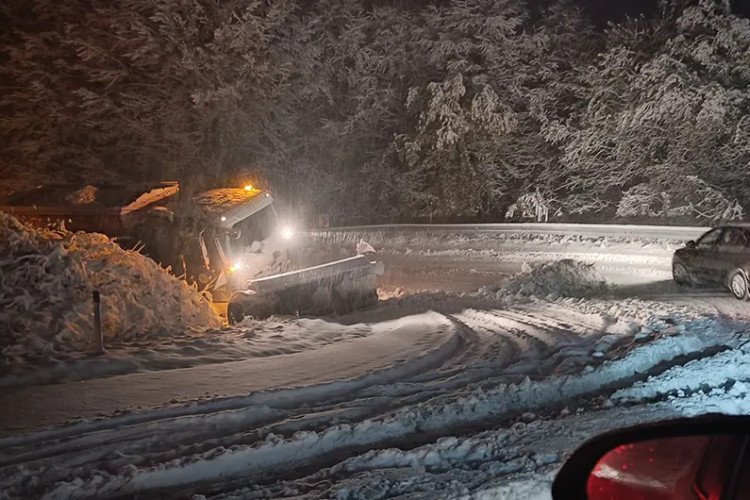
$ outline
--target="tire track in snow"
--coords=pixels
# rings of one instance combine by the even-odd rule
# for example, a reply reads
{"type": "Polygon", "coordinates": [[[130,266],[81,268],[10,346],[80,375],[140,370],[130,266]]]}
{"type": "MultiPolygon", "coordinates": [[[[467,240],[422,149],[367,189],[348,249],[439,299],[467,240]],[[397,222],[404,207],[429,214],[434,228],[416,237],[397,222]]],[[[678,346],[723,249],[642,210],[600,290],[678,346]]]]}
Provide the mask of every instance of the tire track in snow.
{"type": "Polygon", "coordinates": [[[191,454],[203,451],[198,443],[207,439],[209,449],[221,444],[222,438],[230,445],[243,439],[234,439],[252,429],[293,417],[308,405],[322,406],[327,401],[345,400],[373,385],[384,385],[434,369],[463,350],[466,343],[465,332],[457,331],[448,319],[441,315],[449,331],[444,340],[419,358],[413,358],[351,380],[341,380],[305,387],[258,392],[245,397],[226,398],[209,402],[132,414],[44,431],[33,434],[0,439],[0,490],[13,486],[6,478],[13,476],[12,470],[20,465],[41,471],[48,469],[48,465],[62,462],[84,471],[105,464],[108,470],[134,461],[133,457],[140,453],[148,453],[149,459],[159,455],[160,450],[168,450],[189,444],[191,454]],[[109,457],[113,446],[117,446],[119,457],[109,457]]]}
{"type": "MultiPolygon", "coordinates": [[[[0,439],[0,448],[11,452],[15,449],[26,450],[33,442],[37,448],[24,454],[9,454],[5,463],[26,462],[26,466],[41,468],[62,460],[83,470],[97,467],[116,472],[119,466],[136,462],[130,456],[148,452],[148,461],[167,461],[181,456],[170,451],[172,447],[190,445],[183,453],[197,454],[219,446],[251,445],[271,432],[290,433],[300,429],[321,428],[336,419],[360,420],[410,404],[418,404],[434,397],[444,396],[479,382],[496,385],[506,382],[501,370],[519,359],[519,355],[538,356],[548,348],[546,344],[523,331],[527,326],[517,320],[525,314],[469,310],[449,317],[454,324],[455,334],[450,341],[420,362],[411,362],[388,373],[380,372],[350,382],[257,394],[244,398],[233,398],[185,408],[169,409],[124,416],[30,436],[26,439],[0,439]],[[369,407],[363,398],[369,394],[392,396],[387,405],[377,400],[369,407]],[[121,458],[107,456],[113,444],[119,444],[121,458]],[[298,408],[290,409],[290,401],[298,408]],[[518,328],[508,330],[509,324],[518,328]],[[493,374],[499,379],[491,382],[493,374]],[[512,321],[502,315],[513,316],[512,321]]],[[[539,324],[556,327],[554,321],[545,320],[539,324]]]]}
{"type": "MultiPolygon", "coordinates": [[[[556,339],[565,344],[576,338],[588,343],[595,339],[596,320],[589,331],[579,325],[565,336],[558,333],[565,323],[546,314],[528,321],[526,313],[515,310],[467,311],[448,317],[454,322],[455,342],[421,369],[410,373],[394,373],[393,377],[373,376],[368,384],[335,394],[328,388],[316,387],[308,403],[282,391],[276,394],[277,406],[254,404],[243,409],[227,410],[206,407],[207,413],[193,416],[193,423],[181,417],[140,423],[120,429],[106,428],[81,436],[77,441],[61,443],[54,438],[40,445],[56,452],[26,463],[33,468],[43,468],[63,459],[81,471],[99,468],[116,475],[120,466],[135,462],[124,457],[120,460],[107,458],[106,453],[112,443],[110,439],[122,437],[124,455],[143,453],[137,464],[157,463],[167,468],[184,466],[195,459],[212,462],[215,456],[224,455],[230,448],[263,449],[272,455],[280,451],[268,443],[287,443],[289,453],[299,439],[298,433],[320,436],[343,427],[335,421],[349,422],[350,430],[369,422],[377,426],[393,415],[407,416],[406,421],[417,419],[417,427],[390,435],[384,431],[361,442],[350,434],[337,445],[327,444],[319,456],[310,451],[300,454],[310,460],[324,460],[332,453],[340,457],[356,453],[363,447],[380,448],[393,445],[394,440],[422,444],[419,436],[427,430],[434,434],[456,431],[465,432],[466,427],[478,426],[488,415],[504,419],[512,412],[533,409],[539,404],[560,403],[564,398],[598,393],[603,387],[596,384],[584,390],[567,394],[550,391],[542,403],[531,400],[527,406],[517,397],[519,384],[512,384],[503,368],[518,360],[519,353],[542,357],[554,348],[533,336],[525,337],[525,329],[540,329],[549,343],[556,339]],[[501,393],[494,404],[503,411],[470,409],[466,416],[466,396],[474,393],[483,395],[501,393]],[[185,427],[177,443],[196,443],[173,452],[166,450],[175,443],[161,443],[158,449],[148,449],[162,439],[167,428],[172,436],[174,422],[185,427]],[[444,412],[445,407],[456,409],[455,414],[445,419],[442,425],[428,429],[432,423],[421,412],[427,407],[430,414],[444,412]],[[375,398],[368,407],[368,396],[390,396],[383,388],[398,387],[386,404],[375,398]],[[475,368],[489,357],[496,362],[495,368],[487,371],[475,368]],[[499,360],[491,347],[507,349],[499,360]],[[230,413],[237,419],[233,425],[225,425],[230,413]],[[294,410],[284,403],[291,400],[298,401],[294,410]],[[463,366],[466,372],[459,376],[455,372],[463,366]],[[513,406],[506,403],[506,397],[516,401],[513,406]]],[[[65,477],[48,474],[42,482],[49,485],[65,477]]],[[[206,468],[200,481],[214,481],[206,468]]],[[[176,471],[172,481],[179,485],[192,484],[179,480],[176,471]]],[[[526,387],[542,387],[546,382],[529,382],[526,387]]],[[[555,366],[542,363],[549,371],[555,366]]],[[[366,426],[362,432],[374,432],[366,426]]]]}
{"type": "Polygon", "coordinates": [[[468,309],[455,316],[470,328],[484,337],[488,337],[490,341],[494,338],[499,338],[511,345],[516,353],[528,352],[537,347],[531,337],[520,332],[511,332],[503,328],[499,328],[497,322],[493,321],[493,313],[486,311],[479,311],[475,309],[468,309]]]}
{"type": "Polygon", "coordinates": [[[437,435],[450,435],[493,425],[517,412],[536,410],[577,398],[585,397],[629,385],[634,381],[665,370],[670,366],[682,362],[683,358],[724,343],[726,337],[704,336],[698,332],[711,325],[704,323],[689,335],[666,337],[636,348],[623,358],[606,363],[589,372],[572,376],[553,377],[538,381],[526,380],[517,384],[506,384],[486,391],[481,388],[458,392],[443,398],[401,408],[378,417],[328,427],[322,431],[299,432],[288,438],[270,436],[258,443],[180,459],[112,476],[95,476],[80,485],[60,484],[50,492],[52,498],[70,495],[74,498],[85,498],[95,495],[136,495],[175,487],[186,493],[197,485],[235,478],[250,483],[280,476],[289,477],[298,466],[325,465],[346,456],[352,456],[362,449],[386,448],[397,443],[415,445],[431,441],[437,435]]]}

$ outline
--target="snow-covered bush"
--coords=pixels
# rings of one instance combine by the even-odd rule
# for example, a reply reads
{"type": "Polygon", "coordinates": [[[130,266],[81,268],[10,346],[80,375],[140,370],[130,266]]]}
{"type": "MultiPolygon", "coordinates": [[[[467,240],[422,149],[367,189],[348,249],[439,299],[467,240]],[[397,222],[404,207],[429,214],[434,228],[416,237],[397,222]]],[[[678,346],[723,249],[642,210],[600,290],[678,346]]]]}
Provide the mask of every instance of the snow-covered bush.
{"type": "Polygon", "coordinates": [[[687,216],[702,220],[717,222],[724,220],[738,220],[743,218],[744,210],[737,200],[731,200],[721,191],[696,176],[690,175],[679,181],[675,181],[662,190],[649,183],[638,184],[626,191],[618,203],[616,215],[620,217],[636,217],[640,216],[655,217],[680,217],[687,216]]]}
{"type": "Polygon", "coordinates": [[[616,217],[623,217],[652,216],[658,216],[662,215],[669,204],[669,199],[666,193],[655,188],[651,185],[647,183],[641,183],[625,191],[617,206],[616,217]]]}
{"type": "Polygon", "coordinates": [[[140,337],[216,327],[220,324],[208,301],[194,289],[168,273],[152,260],[134,251],[124,250],[105,235],[95,233],[71,232],[64,229],[38,229],[19,222],[16,218],[0,212],[0,356],[0,369],[33,358],[54,359],[56,350],[84,350],[94,344],[92,291],[97,290],[101,293],[103,331],[106,339],[131,339],[140,337]]]}
{"type": "Polygon", "coordinates": [[[545,196],[538,190],[522,194],[516,201],[507,208],[505,215],[506,219],[512,219],[516,218],[527,219],[534,219],[538,222],[548,222],[549,214],[553,200],[545,196]]]}
{"type": "MultiPolygon", "coordinates": [[[[683,207],[691,210],[697,218],[704,219],[716,222],[722,220],[738,220],[743,218],[744,214],[744,210],[737,200],[730,200],[718,189],[708,184],[696,176],[687,176],[687,192],[684,199],[688,201],[683,207]]],[[[682,207],[675,207],[678,209],[682,207]]]]}

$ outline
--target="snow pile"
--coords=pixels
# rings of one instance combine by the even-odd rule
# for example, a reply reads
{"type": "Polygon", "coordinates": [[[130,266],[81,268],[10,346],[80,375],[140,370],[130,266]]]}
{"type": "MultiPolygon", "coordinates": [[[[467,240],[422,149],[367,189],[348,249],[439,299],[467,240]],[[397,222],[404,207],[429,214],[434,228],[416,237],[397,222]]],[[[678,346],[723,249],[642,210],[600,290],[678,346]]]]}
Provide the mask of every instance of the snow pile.
{"type": "Polygon", "coordinates": [[[148,335],[221,326],[207,299],[183,282],[172,276],[150,259],[134,251],[125,251],[105,235],[93,233],[73,233],[63,229],[37,229],[21,223],[10,215],[0,213],[0,348],[0,368],[21,363],[24,359],[37,358],[55,359],[55,351],[88,347],[94,342],[92,291],[97,290],[101,292],[103,330],[107,339],[131,339],[148,335]]]}
{"type": "Polygon", "coordinates": [[[614,393],[613,399],[632,402],[665,401],[672,407],[689,416],[715,412],[731,414],[747,414],[750,409],[750,377],[748,373],[750,366],[750,343],[745,340],[750,327],[747,322],[728,323],[737,333],[733,341],[727,342],[726,349],[715,352],[708,351],[704,356],[674,367],[614,393]]]}
{"type": "Polygon", "coordinates": [[[539,298],[554,299],[561,297],[584,298],[600,298],[608,296],[610,292],[609,286],[597,273],[593,265],[569,259],[564,259],[533,266],[524,265],[523,271],[502,281],[499,287],[492,289],[485,287],[478,291],[478,295],[503,300],[513,299],[524,300],[539,298]]]}

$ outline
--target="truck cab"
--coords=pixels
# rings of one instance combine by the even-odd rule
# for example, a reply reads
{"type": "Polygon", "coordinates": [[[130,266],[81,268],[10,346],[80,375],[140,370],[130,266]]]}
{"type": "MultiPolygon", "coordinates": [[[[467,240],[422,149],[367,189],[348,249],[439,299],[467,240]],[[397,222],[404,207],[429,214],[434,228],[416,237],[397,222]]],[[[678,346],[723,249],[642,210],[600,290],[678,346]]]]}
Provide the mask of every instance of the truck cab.
{"type": "Polygon", "coordinates": [[[281,226],[269,192],[255,188],[248,184],[241,188],[225,188],[209,190],[192,199],[206,217],[204,226],[199,233],[196,242],[200,250],[202,260],[201,266],[206,274],[197,276],[197,281],[205,285],[209,284],[215,299],[223,299],[246,280],[255,276],[261,267],[261,259],[251,254],[259,254],[263,243],[276,234],[283,239],[290,239],[292,235],[291,228],[281,226]]]}
{"type": "Polygon", "coordinates": [[[73,231],[99,232],[114,238],[124,249],[136,248],[179,276],[194,284],[200,289],[210,291],[215,300],[225,300],[236,286],[254,274],[243,260],[248,251],[279,230],[279,222],[270,193],[248,184],[241,187],[212,189],[186,199],[181,195],[178,182],[165,182],[95,185],[51,184],[12,194],[0,203],[0,210],[11,214],[23,221],[38,226],[61,224],[73,231]]]}

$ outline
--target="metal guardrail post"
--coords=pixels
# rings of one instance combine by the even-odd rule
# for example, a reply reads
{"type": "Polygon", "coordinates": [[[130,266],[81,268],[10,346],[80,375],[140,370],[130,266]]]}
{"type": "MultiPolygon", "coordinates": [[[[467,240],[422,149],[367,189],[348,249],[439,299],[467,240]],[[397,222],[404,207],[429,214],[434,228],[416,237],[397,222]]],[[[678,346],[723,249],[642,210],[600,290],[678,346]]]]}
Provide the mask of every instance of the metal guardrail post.
{"type": "Polygon", "coordinates": [[[104,345],[104,341],[101,320],[101,308],[100,291],[93,291],[94,313],[94,330],[95,334],[98,344],[98,354],[102,354],[105,352],[104,345]]]}

